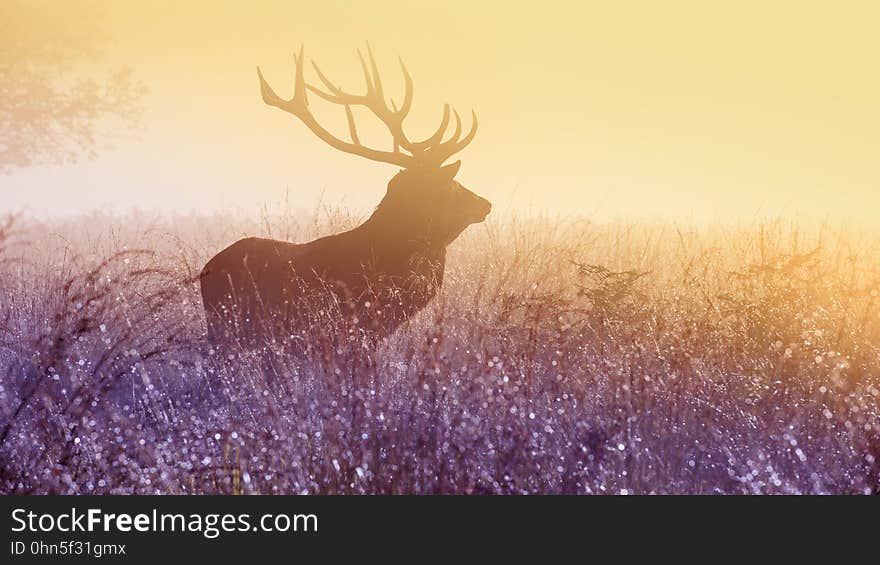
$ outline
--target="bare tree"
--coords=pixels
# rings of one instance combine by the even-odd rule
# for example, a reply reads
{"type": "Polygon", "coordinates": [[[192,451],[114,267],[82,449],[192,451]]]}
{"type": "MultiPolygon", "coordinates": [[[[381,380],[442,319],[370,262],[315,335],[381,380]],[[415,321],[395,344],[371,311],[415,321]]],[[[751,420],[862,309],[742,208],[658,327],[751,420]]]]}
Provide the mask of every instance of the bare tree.
{"type": "Polygon", "coordinates": [[[40,164],[74,162],[83,157],[94,158],[102,140],[109,139],[114,133],[138,125],[141,114],[140,103],[146,88],[133,79],[130,69],[118,68],[101,71],[109,38],[101,28],[98,14],[78,14],[72,26],[70,14],[63,14],[63,4],[4,0],[0,5],[0,174],[9,173],[16,169],[40,164]]]}

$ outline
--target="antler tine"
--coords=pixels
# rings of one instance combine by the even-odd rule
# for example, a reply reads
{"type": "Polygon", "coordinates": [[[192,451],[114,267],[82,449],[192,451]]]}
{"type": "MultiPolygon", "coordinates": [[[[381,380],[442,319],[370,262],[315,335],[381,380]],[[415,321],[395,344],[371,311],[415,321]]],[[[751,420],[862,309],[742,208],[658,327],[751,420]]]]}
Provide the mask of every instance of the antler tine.
{"type": "MultiPolygon", "coordinates": [[[[316,73],[319,78],[326,88],[331,91],[334,95],[339,96],[343,93],[340,88],[334,85],[326,76],[320,69],[315,61],[312,61],[312,66],[316,73]]],[[[318,94],[320,94],[321,91],[314,87],[310,87],[312,91],[318,94]]]]}
{"type": "Polygon", "coordinates": [[[363,96],[350,94],[343,91],[334,85],[325,77],[321,77],[322,81],[331,92],[330,94],[311,84],[306,83],[306,88],[326,101],[337,104],[348,105],[366,105],[366,98],[363,96]]]}
{"type": "Polygon", "coordinates": [[[399,110],[397,112],[403,117],[407,116],[411,108],[413,99],[413,80],[401,56],[399,60],[404,79],[405,87],[405,91],[404,98],[399,110]]]}
{"type": "Polygon", "coordinates": [[[449,104],[444,104],[443,113],[440,126],[438,128],[431,136],[422,141],[416,142],[409,142],[413,149],[418,150],[425,150],[430,151],[432,147],[437,146],[442,140],[449,123],[450,115],[450,108],[449,104]]]}
{"type": "Polygon", "coordinates": [[[476,134],[478,127],[478,121],[476,113],[472,109],[472,123],[471,128],[466,136],[460,141],[455,143],[453,147],[453,151],[449,155],[449,156],[460,151],[470,144],[474,138],[476,134]]]}
{"type": "Polygon", "coordinates": [[[388,128],[392,135],[394,144],[394,152],[402,148],[413,154],[426,151],[441,143],[448,127],[450,116],[450,109],[448,105],[444,105],[441,123],[437,130],[429,137],[422,141],[414,142],[409,140],[403,130],[403,121],[407,116],[412,106],[413,96],[413,83],[412,78],[402,59],[399,59],[404,80],[404,99],[399,109],[392,100],[390,108],[384,99],[384,91],[378,66],[370,45],[366,43],[367,55],[366,59],[361,49],[357,51],[367,89],[365,95],[355,95],[344,91],[333,83],[321,70],[316,63],[312,62],[315,71],[321,81],[330,92],[326,92],[308,83],[307,88],[322,98],[332,103],[364,106],[374,113],[388,128]]]}
{"type": "Polygon", "coordinates": [[[278,107],[285,102],[278,96],[265,79],[259,66],[257,66],[257,70],[260,84],[261,96],[264,102],[269,105],[278,107]]]}
{"type": "Polygon", "coordinates": [[[475,137],[478,126],[477,114],[472,110],[472,123],[471,128],[466,136],[459,141],[458,139],[461,132],[461,123],[458,113],[455,111],[456,123],[456,128],[454,133],[450,140],[442,143],[431,151],[434,161],[441,163],[445,161],[451,156],[465,148],[475,137]]]}
{"type": "Polygon", "coordinates": [[[352,110],[350,104],[345,105],[346,116],[349,128],[350,136],[354,144],[360,145],[360,143],[352,110]]]}
{"type": "Polygon", "coordinates": [[[422,164],[439,164],[468,145],[474,139],[478,126],[476,114],[472,113],[472,125],[467,135],[461,140],[462,124],[461,116],[446,103],[443,107],[443,113],[440,125],[432,135],[421,141],[414,142],[409,140],[403,130],[403,122],[411,108],[413,97],[413,80],[402,59],[399,59],[405,86],[404,97],[399,109],[392,99],[390,107],[386,101],[378,67],[371,46],[366,44],[369,64],[361,50],[357,51],[366,84],[366,94],[360,95],[348,93],[337,86],[323,73],[313,60],[312,65],[321,82],[329,92],[306,82],[304,78],[304,50],[303,46],[294,57],[296,67],[293,99],[287,100],[281,99],[269,85],[257,67],[262,97],[267,104],[279,108],[297,117],[321,139],[336,149],[375,160],[406,167],[422,164]],[[380,151],[363,146],[360,142],[352,107],[356,105],[365,107],[386,125],[393,139],[393,151],[380,151]],[[347,142],[337,138],[317,122],[309,110],[308,90],[331,103],[344,105],[351,142],[347,142]],[[444,141],[452,112],[455,119],[455,128],[451,138],[444,141]]]}
{"type": "MultiPolygon", "coordinates": [[[[402,121],[406,114],[395,107],[389,108],[383,98],[383,90],[377,64],[368,44],[369,68],[360,50],[358,54],[366,82],[367,92],[363,95],[352,94],[344,91],[333,83],[313,60],[312,65],[320,80],[330,92],[326,92],[317,87],[306,83],[306,88],[329,102],[344,105],[358,105],[366,107],[376,115],[389,129],[394,139],[394,151],[398,151],[402,147],[408,151],[412,152],[413,148],[402,129],[402,121]]],[[[406,90],[405,96],[407,104],[411,105],[412,90],[411,83],[406,90]]]]}
{"type": "Polygon", "coordinates": [[[475,136],[478,128],[478,121],[477,116],[474,110],[472,110],[472,124],[471,128],[469,132],[465,137],[457,146],[456,152],[462,149],[472,142],[475,136]]]}
{"type": "Polygon", "coordinates": [[[378,102],[381,101],[383,107],[388,108],[385,104],[384,93],[379,70],[369,43],[366,44],[367,53],[369,58],[371,71],[372,71],[374,94],[378,102]]]}
{"type": "Polygon", "coordinates": [[[453,112],[455,120],[455,128],[452,136],[446,143],[456,143],[461,135],[462,128],[461,119],[459,113],[453,107],[453,112]]]}
{"type": "Polygon", "coordinates": [[[308,101],[306,85],[304,79],[304,74],[303,70],[304,64],[304,45],[301,45],[298,56],[294,55],[296,69],[295,78],[295,84],[293,102],[301,104],[304,108],[308,106],[308,101]]]}
{"type": "MultiPolygon", "coordinates": [[[[307,89],[311,91],[328,102],[347,105],[361,105],[370,108],[370,100],[369,95],[357,95],[346,92],[336,85],[321,71],[316,62],[312,61],[313,68],[321,81],[330,93],[324,91],[317,87],[310,84],[306,84],[307,89]]],[[[370,87],[368,83],[368,92],[370,87]]]]}
{"type": "Polygon", "coordinates": [[[370,74],[370,72],[365,61],[362,53],[360,49],[358,49],[357,52],[366,84],[367,88],[367,99],[373,92],[374,88],[370,74]]]}
{"type": "Polygon", "coordinates": [[[353,114],[350,107],[352,103],[368,105],[368,97],[358,97],[345,93],[331,84],[328,79],[325,83],[332,91],[338,92],[338,95],[328,94],[305,82],[303,69],[305,61],[303,47],[294,58],[296,66],[295,76],[294,95],[290,100],[285,100],[278,96],[265,79],[259,67],[257,68],[262,97],[265,103],[283,110],[297,117],[314,133],[327,144],[343,152],[359,155],[372,160],[390,163],[406,168],[413,164],[413,156],[396,150],[391,152],[373,149],[363,146],[359,140],[353,114]],[[344,104],[352,142],[346,142],[336,137],[319,124],[308,108],[307,90],[312,90],[328,100],[344,104]],[[346,100],[351,97],[355,102],[346,100]]]}

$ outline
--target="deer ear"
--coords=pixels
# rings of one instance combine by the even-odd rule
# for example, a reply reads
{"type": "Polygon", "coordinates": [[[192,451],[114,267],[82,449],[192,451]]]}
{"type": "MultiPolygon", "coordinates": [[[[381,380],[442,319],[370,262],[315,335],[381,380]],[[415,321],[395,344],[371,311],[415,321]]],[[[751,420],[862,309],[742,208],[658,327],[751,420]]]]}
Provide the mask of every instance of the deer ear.
{"type": "Polygon", "coordinates": [[[451,164],[443,166],[440,169],[441,176],[445,179],[449,181],[453,180],[459,171],[461,164],[460,160],[451,164]]]}

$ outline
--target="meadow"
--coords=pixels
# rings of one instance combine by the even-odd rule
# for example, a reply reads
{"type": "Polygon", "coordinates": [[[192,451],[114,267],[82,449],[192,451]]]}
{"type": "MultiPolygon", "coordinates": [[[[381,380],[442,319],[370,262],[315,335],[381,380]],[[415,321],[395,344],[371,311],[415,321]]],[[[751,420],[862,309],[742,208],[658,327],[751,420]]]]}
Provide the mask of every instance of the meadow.
{"type": "Polygon", "coordinates": [[[196,276],[207,258],[243,235],[258,235],[301,241],[355,226],[357,218],[343,210],[321,208],[309,216],[292,212],[220,216],[93,215],[47,221],[20,216],[0,225],[0,493],[167,494],[238,493],[332,494],[341,493],[802,494],[880,492],[880,246],[877,235],[842,226],[775,220],[711,227],[669,223],[611,222],[493,214],[486,223],[470,227],[450,248],[444,289],[435,301],[374,350],[356,335],[311,344],[308,354],[293,359],[271,344],[263,354],[218,352],[208,343],[196,276]]]}

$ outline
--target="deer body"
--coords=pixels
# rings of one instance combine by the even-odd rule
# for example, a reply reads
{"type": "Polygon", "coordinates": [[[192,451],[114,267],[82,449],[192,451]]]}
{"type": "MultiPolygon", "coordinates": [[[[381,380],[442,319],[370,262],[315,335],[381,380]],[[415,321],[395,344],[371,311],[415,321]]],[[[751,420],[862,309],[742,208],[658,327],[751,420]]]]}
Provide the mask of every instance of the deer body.
{"type": "Polygon", "coordinates": [[[207,313],[209,337],[224,335],[229,327],[237,328],[236,334],[248,342],[266,337],[266,330],[287,335],[299,333],[318,317],[312,309],[317,304],[333,309],[372,334],[384,336],[394,332],[400,324],[426,305],[436,295],[442,284],[445,265],[445,247],[430,246],[418,241],[388,243],[382,233],[368,222],[355,229],[302,244],[259,238],[242,239],[219,253],[206,264],[201,279],[202,294],[207,313]],[[407,292],[395,296],[391,289],[407,292]]]}
{"type": "Polygon", "coordinates": [[[303,335],[329,317],[350,331],[354,326],[377,338],[388,335],[407,319],[426,306],[442,286],[447,246],[469,225],[483,221],[492,205],[454,180],[461,162],[444,166],[443,162],[470,142],[476,131],[476,116],[469,134],[461,139],[461,121],[456,111],[454,132],[449,140],[443,140],[450,118],[450,108],[446,104],[439,129],[425,141],[412,141],[403,133],[403,121],[412,103],[412,81],[402,62],[406,91],[400,108],[386,105],[377,67],[370,51],[370,66],[360,57],[368,92],[364,95],[348,94],[332,84],[315,65],[315,69],[329,93],[306,83],[303,77],[303,51],[298,55],[294,97],[290,101],[279,98],[259,73],[263,101],[296,116],[323,141],[340,150],[404,168],[390,180],[385,196],[369,219],[352,230],[301,244],[258,238],[243,239],[226,248],[208,262],[201,273],[201,287],[210,338],[217,340],[227,336],[249,345],[303,335]],[[387,126],[394,140],[393,152],[370,149],[360,144],[350,106],[365,106],[387,126]],[[340,140],[320,126],[308,108],[307,91],[345,107],[352,142],[340,140]]]}

